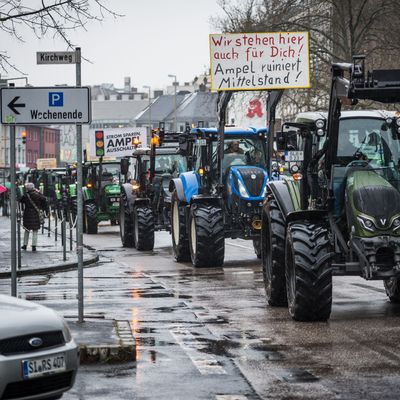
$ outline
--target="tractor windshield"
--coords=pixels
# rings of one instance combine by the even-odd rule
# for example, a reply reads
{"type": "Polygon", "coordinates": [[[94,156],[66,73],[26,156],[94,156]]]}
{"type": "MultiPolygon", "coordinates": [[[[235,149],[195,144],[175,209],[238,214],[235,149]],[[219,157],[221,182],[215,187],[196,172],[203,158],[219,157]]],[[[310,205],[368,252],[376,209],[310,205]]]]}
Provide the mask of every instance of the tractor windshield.
{"type": "Polygon", "coordinates": [[[341,166],[346,166],[351,162],[355,160],[364,160],[368,162],[369,166],[373,168],[400,166],[400,146],[399,135],[397,132],[397,128],[391,121],[389,125],[384,119],[364,118],[351,118],[340,120],[340,128],[338,144],[337,163],[341,166]]]}
{"type": "Polygon", "coordinates": [[[168,174],[172,175],[177,176],[181,173],[186,171],[186,159],[182,155],[178,154],[164,154],[162,155],[157,155],[155,159],[155,173],[158,175],[168,174]]]}
{"type": "Polygon", "coordinates": [[[224,170],[232,166],[238,166],[242,165],[255,166],[263,168],[266,168],[266,159],[265,142],[258,137],[250,137],[232,138],[226,137],[224,144],[224,157],[223,166],[224,170]]]}
{"type": "MultiPolygon", "coordinates": [[[[119,162],[114,164],[103,164],[102,167],[102,181],[108,181],[117,182],[119,178],[120,170],[120,166],[119,162]]],[[[99,172],[99,166],[97,166],[97,175],[99,172]]]]}

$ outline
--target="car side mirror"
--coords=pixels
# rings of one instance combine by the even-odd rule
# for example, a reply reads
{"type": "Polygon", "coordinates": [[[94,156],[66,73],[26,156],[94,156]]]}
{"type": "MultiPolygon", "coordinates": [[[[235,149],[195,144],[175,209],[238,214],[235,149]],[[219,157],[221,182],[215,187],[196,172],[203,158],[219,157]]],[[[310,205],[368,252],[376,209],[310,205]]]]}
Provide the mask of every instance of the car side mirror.
{"type": "Polygon", "coordinates": [[[120,170],[122,175],[127,175],[129,171],[130,162],[128,158],[122,158],[120,162],[120,170]]]}

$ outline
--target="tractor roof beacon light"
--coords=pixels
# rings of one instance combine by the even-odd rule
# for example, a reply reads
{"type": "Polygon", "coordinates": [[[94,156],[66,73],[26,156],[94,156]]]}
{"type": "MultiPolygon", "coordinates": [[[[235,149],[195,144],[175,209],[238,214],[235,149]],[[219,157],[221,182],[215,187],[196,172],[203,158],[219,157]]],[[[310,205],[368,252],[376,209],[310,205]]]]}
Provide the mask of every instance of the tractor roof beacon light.
{"type": "Polygon", "coordinates": [[[102,157],[105,155],[104,146],[104,131],[102,130],[96,130],[95,133],[95,153],[96,157],[102,157]]]}

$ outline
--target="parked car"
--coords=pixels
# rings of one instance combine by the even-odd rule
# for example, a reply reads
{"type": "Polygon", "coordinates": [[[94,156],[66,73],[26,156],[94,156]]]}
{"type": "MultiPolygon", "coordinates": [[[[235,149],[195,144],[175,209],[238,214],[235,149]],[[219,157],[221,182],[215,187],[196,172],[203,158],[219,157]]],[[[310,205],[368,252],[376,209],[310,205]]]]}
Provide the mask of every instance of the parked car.
{"type": "Polygon", "coordinates": [[[66,322],[51,309],[31,302],[3,295],[0,296],[0,399],[56,399],[61,397],[63,393],[73,386],[79,362],[79,352],[78,347],[72,338],[66,322]]]}

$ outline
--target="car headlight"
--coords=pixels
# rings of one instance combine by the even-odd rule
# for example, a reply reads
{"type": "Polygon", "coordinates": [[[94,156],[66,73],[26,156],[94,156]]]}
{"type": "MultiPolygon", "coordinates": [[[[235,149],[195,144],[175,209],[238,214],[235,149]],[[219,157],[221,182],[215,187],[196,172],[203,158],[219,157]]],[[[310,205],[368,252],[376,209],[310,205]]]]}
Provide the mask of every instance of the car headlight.
{"type": "Polygon", "coordinates": [[[240,180],[236,181],[238,182],[238,187],[240,195],[245,198],[248,198],[249,196],[246,189],[243,184],[240,180]]]}
{"type": "Polygon", "coordinates": [[[63,333],[65,342],[68,343],[72,340],[72,336],[68,326],[66,322],[67,321],[63,321],[63,333]]]}
{"type": "Polygon", "coordinates": [[[361,225],[362,227],[371,232],[374,232],[375,230],[375,225],[373,221],[371,219],[359,216],[358,215],[357,219],[361,225]]]}

